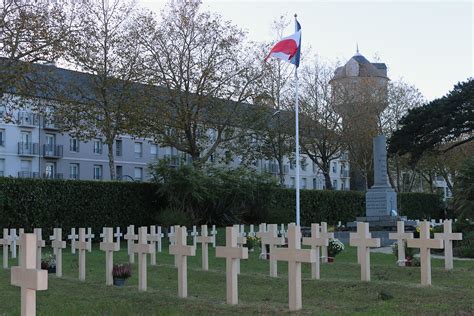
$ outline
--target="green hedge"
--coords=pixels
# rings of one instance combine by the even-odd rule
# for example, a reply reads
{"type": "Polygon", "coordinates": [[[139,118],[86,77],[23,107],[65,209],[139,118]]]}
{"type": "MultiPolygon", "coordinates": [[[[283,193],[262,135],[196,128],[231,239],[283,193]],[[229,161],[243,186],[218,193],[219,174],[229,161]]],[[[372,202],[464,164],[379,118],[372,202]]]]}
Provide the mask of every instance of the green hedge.
{"type": "Polygon", "coordinates": [[[67,232],[73,227],[92,227],[95,232],[99,232],[103,226],[119,226],[124,227],[130,224],[142,225],[151,223],[158,210],[159,202],[156,194],[157,186],[149,183],[111,182],[79,181],[43,180],[34,180],[7,178],[0,178],[0,228],[7,227],[21,227],[30,231],[35,227],[41,227],[44,231],[51,232],[53,227],[61,227],[67,232]]]}
{"type": "MultiPolygon", "coordinates": [[[[130,224],[141,225],[154,223],[159,224],[160,213],[169,210],[169,198],[159,193],[159,185],[151,183],[77,181],[45,180],[31,180],[7,178],[0,178],[0,227],[22,227],[30,230],[35,227],[41,227],[49,233],[55,227],[61,227],[67,231],[72,227],[92,227],[97,233],[103,226],[117,226],[124,227],[130,224]]],[[[243,186],[238,190],[228,187],[218,192],[219,200],[236,202],[239,207],[234,207],[235,217],[226,218],[225,210],[228,206],[217,204],[213,199],[210,203],[202,200],[199,218],[193,219],[193,223],[216,223],[223,226],[234,220],[249,223],[287,223],[295,220],[295,192],[291,189],[270,188],[266,186],[259,190],[252,189],[250,193],[246,194],[243,186]]],[[[301,190],[301,221],[303,226],[315,222],[325,221],[330,224],[353,221],[358,216],[363,216],[365,212],[365,196],[363,192],[347,191],[325,191],[301,190]]],[[[401,193],[399,197],[399,213],[411,219],[443,218],[443,204],[440,196],[432,194],[418,193],[401,193]]]]}

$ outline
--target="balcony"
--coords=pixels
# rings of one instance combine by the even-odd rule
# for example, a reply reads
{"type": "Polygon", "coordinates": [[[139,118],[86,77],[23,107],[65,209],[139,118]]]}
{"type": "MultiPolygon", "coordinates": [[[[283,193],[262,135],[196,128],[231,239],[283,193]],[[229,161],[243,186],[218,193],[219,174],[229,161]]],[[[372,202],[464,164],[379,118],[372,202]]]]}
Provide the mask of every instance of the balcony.
{"type": "Polygon", "coordinates": [[[26,112],[19,112],[18,115],[18,125],[22,127],[35,127],[39,126],[39,117],[37,114],[26,112]]]}
{"type": "Polygon", "coordinates": [[[341,170],[341,178],[349,178],[349,170],[341,170]]]}
{"type": "Polygon", "coordinates": [[[36,179],[40,178],[40,174],[37,172],[25,171],[21,171],[19,172],[18,173],[18,178],[31,178],[36,179]]]}
{"type": "Polygon", "coordinates": [[[63,174],[61,173],[53,173],[47,172],[42,174],[42,178],[47,179],[63,179],[63,174]]]}
{"type": "Polygon", "coordinates": [[[43,123],[42,125],[43,129],[48,130],[59,130],[59,128],[55,122],[57,121],[54,119],[49,119],[45,118],[43,119],[43,123]]]}
{"type": "Polygon", "coordinates": [[[19,142],[18,145],[18,155],[23,156],[35,156],[39,154],[39,147],[38,143],[31,143],[19,142]]]}
{"type": "Polygon", "coordinates": [[[43,147],[43,156],[46,158],[62,158],[63,156],[63,146],[61,145],[44,144],[43,147]]]}

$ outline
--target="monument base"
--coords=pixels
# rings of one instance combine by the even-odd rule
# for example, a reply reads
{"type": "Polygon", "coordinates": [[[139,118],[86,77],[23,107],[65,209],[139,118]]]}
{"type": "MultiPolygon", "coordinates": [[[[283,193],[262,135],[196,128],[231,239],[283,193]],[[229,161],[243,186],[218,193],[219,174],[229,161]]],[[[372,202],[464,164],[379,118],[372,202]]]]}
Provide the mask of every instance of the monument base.
{"type": "Polygon", "coordinates": [[[405,221],[405,227],[406,231],[414,231],[417,225],[415,221],[408,220],[406,216],[391,216],[387,215],[385,216],[375,216],[357,217],[355,222],[347,222],[347,227],[352,230],[353,229],[355,230],[357,226],[357,222],[365,222],[369,223],[370,230],[397,231],[397,221],[405,221]]]}

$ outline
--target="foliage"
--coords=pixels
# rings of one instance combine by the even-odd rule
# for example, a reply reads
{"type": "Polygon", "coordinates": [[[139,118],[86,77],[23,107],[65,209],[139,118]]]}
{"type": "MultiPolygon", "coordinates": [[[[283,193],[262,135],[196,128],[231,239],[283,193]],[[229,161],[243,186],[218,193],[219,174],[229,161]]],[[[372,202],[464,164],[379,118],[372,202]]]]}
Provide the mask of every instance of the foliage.
{"type": "Polygon", "coordinates": [[[460,171],[458,176],[456,177],[455,188],[455,203],[456,211],[460,216],[462,218],[474,218],[474,158],[471,157],[470,159],[466,160],[460,171]]]}
{"type": "Polygon", "coordinates": [[[56,260],[55,256],[51,253],[46,253],[42,256],[41,263],[41,269],[46,270],[47,270],[50,268],[55,268],[56,266],[56,260]]]}
{"type": "Polygon", "coordinates": [[[328,256],[333,257],[334,257],[343,251],[344,251],[345,247],[343,243],[338,239],[334,238],[329,240],[328,251],[328,256]]]}
{"type": "Polygon", "coordinates": [[[259,247],[261,243],[261,239],[260,237],[252,236],[248,236],[246,239],[246,246],[249,250],[252,249],[259,247]]]}
{"type": "Polygon", "coordinates": [[[474,221],[465,219],[461,219],[453,223],[453,231],[458,232],[462,232],[464,238],[460,241],[453,241],[453,252],[455,256],[461,257],[474,258],[474,221]]]}
{"type": "Polygon", "coordinates": [[[435,100],[421,107],[412,109],[408,113],[399,123],[403,126],[397,132],[396,130],[390,140],[390,145],[389,152],[401,155],[409,153],[414,161],[418,160],[424,152],[432,150],[437,150],[440,145],[451,142],[456,142],[443,151],[447,151],[460,145],[474,140],[472,133],[474,129],[474,111],[472,110],[474,106],[474,79],[471,78],[464,82],[456,84],[454,89],[445,96],[435,100]]]}
{"type": "Polygon", "coordinates": [[[159,224],[164,227],[170,227],[174,225],[180,225],[190,227],[199,220],[196,220],[182,209],[174,208],[166,208],[161,211],[157,215],[156,219],[159,224]]]}
{"type": "Polygon", "coordinates": [[[410,219],[417,219],[421,220],[426,219],[438,219],[445,218],[444,211],[444,207],[441,195],[436,194],[422,193],[398,193],[399,202],[398,203],[398,214],[402,216],[406,216],[410,219]]]}
{"type": "MultiPolygon", "coordinates": [[[[118,226],[123,228],[131,224],[140,225],[147,225],[152,222],[160,204],[161,198],[156,195],[157,186],[149,183],[111,182],[77,181],[45,180],[39,180],[4,178],[0,178],[0,227],[22,227],[29,231],[36,227],[42,227],[44,234],[51,233],[54,227],[62,227],[64,233],[69,231],[73,227],[91,227],[95,231],[101,231],[103,227],[114,227],[118,226]]],[[[43,238],[47,238],[46,234],[43,238]]]]}
{"type": "Polygon", "coordinates": [[[113,278],[126,279],[130,278],[132,275],[132,269],[130,264],[114,264],[112,271],[113,278]]]}
{"type": "MultiPolygon", "coordinates": [[[[405,252],[406,258],[413,258],[415,253],[416,253],[416,249],[407,247],[406,241],[404,244],[405,248],[405,252]]],[[[395,255],[398,259],[398,242],[394,242],[391,247],[393,255],[395,255]]]]}

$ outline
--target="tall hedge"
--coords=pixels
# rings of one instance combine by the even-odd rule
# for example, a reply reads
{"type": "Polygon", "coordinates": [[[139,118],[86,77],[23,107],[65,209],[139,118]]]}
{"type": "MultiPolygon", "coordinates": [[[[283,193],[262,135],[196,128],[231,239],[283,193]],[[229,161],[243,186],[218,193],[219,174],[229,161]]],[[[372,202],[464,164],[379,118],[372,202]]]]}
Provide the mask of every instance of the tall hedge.
{"type": "Polygon", "coordinates": [[[156,194],[158,186],[148,183],[111,182],[77,181],[16,179],[12,178],[0,178],[0,227],[20,227],[30,230],[35,227],[40,227],[49,232],[55,227],[61,227],[67,231],[72,227],[92,227],[95,232],[106,226],[125,226],[131,224],[139,225],[151,223],[157,212],[160,205],[160,200],[156,194]]]}
{"type": "Polygon", "coordinates": [[[437,194],[419,193],[398,193],[398,207],[400,215],[406,216],[410,219],[442,219],[446,217],[444,213],[445,209],[442,199],[441,195],[437,194]]]}

